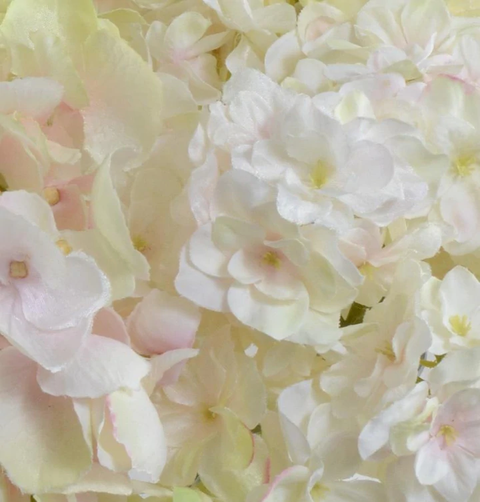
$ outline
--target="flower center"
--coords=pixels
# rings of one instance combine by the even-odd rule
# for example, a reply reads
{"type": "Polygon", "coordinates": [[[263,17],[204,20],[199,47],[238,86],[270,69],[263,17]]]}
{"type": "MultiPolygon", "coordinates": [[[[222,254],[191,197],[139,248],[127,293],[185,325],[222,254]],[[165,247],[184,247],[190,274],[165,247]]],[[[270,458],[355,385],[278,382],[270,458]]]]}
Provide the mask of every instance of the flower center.
{"type": "Polygon", "coordinates": [[[209,409],[206,409],[204,413],[204,415],[207,421],[213,421],[217,418],[218,414],[214,412],[209,409]]]}
{"type": "Polygon", "coordinates": [[[459,336],[463,337],[467,335],[471,328],[471,324],[468,319],[467,315],[457,315],[449,317],[449,321],[452,331],[459,336]]]}
{"type": "Polygon", "coordinates": [[[384,343],[383,347],[376,348],[375,351],[379,354],[384,355],[389,361],[393,362],[397,359],[396,358],[392,345],[389,341],[384,343]]]}
{"type": "Polygon", "coordinates": [[[147,241],[142,237],[140,236],[135,236],[132,238],[132,242],[135,249],[141,253],[142,253],[147,249],[148,245],[147,241]]]}
{"type": "Polygon", "coordinates": [[[73,249],[70,245],[67,240],[63,239],[58,239],[60,240],[56,241],[56,245],[64,255],[69,255],[73,250],[73,249]]]}
{"type": "Polygon", "coordinates": [[[447,446],[451,446],[456,440],[458,436],[458,434],[454,427],[450,425],[442,425],[437,435],[443,437],[447,446]]]}
{"type": "Polygon", "coordinates": [[[465,177],[470,175],[474,169],[476,164],[476,160],[474,156],[461,156],[454,161],[454,165],[458,175],[461,177],[465,177]]]}
{"type": "Polygon", "coordinates": [[[374,272],[375,268],[368,262],[363,264],[363,265],[359,267],[359,272],[367,279],[372,280],[374,277],[374,272]]]}
{"type": "Polygon", "coordinates": [[[311,172],[310,175],[310,183],[311,187],[315,189],[319,189],[324,186],[328,179],[328,170],[326,164],[321,161],[319,161],[311,172]]]}
{"type": "Polygon", "coordinates": [[[272,251],[268,251],[263,255],[262,260],[265,264],[274,268],[279,268],[281,264],[281,260],[279,256],[276,252],[272,251]]]}
{"type": "Polygon", "coordinates": [[[27,277],[28,275],[28,268],[26,262],[22,261],[14,261],[10,262],[9,270],[9,274],[11,278],[18,279],[22,279],[27,277]]]}
{"type": "Polygon", "coordinates": [[[59,203],[60,199],[60,193],[58,189],[54,187],[48,187],[43,190],[43,196],[50,206],[54,206],[59,203]]]}
{"type": "Polygon", "coordinates": [[[316,483],[313,487],[310,492],[311,498],[316,502],[321,500],[325,498],[330,490],[328,487],[323,484],[319,483],[316,483]]]}

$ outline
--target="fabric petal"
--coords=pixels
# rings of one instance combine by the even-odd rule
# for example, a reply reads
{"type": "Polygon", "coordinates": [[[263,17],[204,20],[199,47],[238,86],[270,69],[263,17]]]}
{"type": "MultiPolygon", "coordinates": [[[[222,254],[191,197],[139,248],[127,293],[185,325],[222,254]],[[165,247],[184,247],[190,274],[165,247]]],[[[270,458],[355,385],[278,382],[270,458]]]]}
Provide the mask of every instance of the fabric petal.
{"type": "Polygon", "coordinates": [[[166,442],[163,429],[156,410],[145,391],[139,390],[135,391],[116,391],[107,398],[107,406],[114,428],[114,435],[117,441],[124,446],[131,460],[132,467],[129,473],[130,477],[140,481],[157,482],[165,464],[166,458],[166,442]]]}
{"type": "Polygon", "coordinates": [[[97,398],[111,393],[121,388],[138,389],[141,381],[150,371],[150,363],[138,355],[129,347],[115,340],[95,335],[91,335],[87,338],[74,359],[65,369],[55,373],[39,368],[37,376],[38,382],[43,391],[54,396],[67,396],[75,398],[97,398]]]}
{"type": "Polygon", "coordinates": [[[145,355],[160,354],[172,350],[192,347],[201,318],[199,309],[194,305],[185,299],[173,296],[161,291],[154,290],[145,297],[136,307],[128,319],[128,328],[133,344],[138,352],[145,355]]]}
{"type": "Polygon", "coordinates": [[[243,286],[235,284],[231,286],[228,292],[228,304],[233,314],[242,322],[248,326],[257,329],[278,340],[288,337],[296,331],[303,322],[308,310],[309,302],[308,296],[304,296],[294,301],[283,301],[275,300],[264,295],[250,286],[243,286]]]}
{"type": "Polygon", "coordinates": [[[0,462],[10,479],[26,493],[39,493],[54,490],[75,482],[89,469],[91,464],[90,451],[84,440],[82,430],[71,401],[67,399],[50,396],[42,393],[36,381],[36,373],[37,365],[13,348],[8,348],[0,351],[0,462]]]}

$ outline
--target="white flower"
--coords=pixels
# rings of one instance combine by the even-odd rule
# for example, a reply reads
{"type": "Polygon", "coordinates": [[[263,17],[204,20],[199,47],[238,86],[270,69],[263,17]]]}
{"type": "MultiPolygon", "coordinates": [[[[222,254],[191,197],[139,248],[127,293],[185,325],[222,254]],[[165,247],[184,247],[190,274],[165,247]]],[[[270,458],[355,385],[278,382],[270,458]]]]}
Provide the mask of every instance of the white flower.
{"type": "Polygon", "coordinates": [[[321,229],[313,229],[306,240],[295,225],[284,220],[277,213],[274,200],[275,192],[267,185],[246,172],[232,171],[222,176],[217,186],[216,195],[212,205],[213,222],[202,226],[196,231],[182,252],[180,271],[176,279],[177,292],[201,306],[219,312],[232,312],[239,321],[277,339],[282,339],[297,333],[305,323],[310,323],[307,329],[313,329],[315,321],[329,323],[327,318],[322,319],[322,314],[337,314],[356,294],[351,284],[359,283],[360,275],[353,265],[342,257],[335,247],[334,237],[321,229]]]}
{"type": "MultiPolygon", "coordinates": [[[[82,253],[71,253],[65,256],[49,235],[33,224],[1,206],[9,206],[17,193],[21,198],[22,192],[0,196],[0,226],[5,237],[0,246],[1,254],[0,291],[3,306],[0,310],[0,331],[14,345],[31,358],[46,368],[57,371],[65,366],[74,358],[84,339],[90,332],[93,316],[109,300],[109,286],[108,282],[93,260],[82,253]]],[[[47,228],[51,231],[56,228],[48,205],[34,194],[29,197],[38,203],[49,216],[47,228]]]]}
{"type": "Polygon", "coordinates": [[[422,95],[421,104],[426,127],[425,135],[433,152],[442,157],[442,166],[438,168],[430,183],[435,189],[437,206],[431,217],[442,220],[452,227],[453,234],[445,245],[446,250],[455,255],[462,255],[476,250],[480,245],[478,230],[480,223],[478,205],[480,189],[480,152],[478,146],[478,130],[479,124],[477,111],[480,106],[480,95],[476,90],[458,79],[439,77],[429,84],[422,95]]]}
{"type": "Polygon", "coordinates": [[[359,11],[355,24],[356,33],[363,46],[370,46],[374,48],[369,60],[369,66],[376,71],[393,72],[400,72],[409,80],[420,77],[423,73],[434,72],[439,72],[459,63],[450,55],[451,45],[451,18],[443,0],[433,0],[426,3],[416,0],[389,0],[385,1],[371,0],[359,11]]]}
{"type": "Polygon", "coordinates": [[[440,227],[432,223],[425,223],[418,227],[411,230],[407,229],[406,222],[396,221],[400,230],[398,238],[395,233],[395,223],[388,229],[388,233],[380,230],[377,226],[366,220],[356,220],[353,227],[343,234],[340,241],[340,249],[359,269],[365,279],[360,289],[355,302],[368,306],[374,306],[388,293],[398,265],[410,259],[416,260],[430,258],[438,252],[442,242],[442,234],[440,227]],[[392,242],[384,243],[389,236],[392,242]]]}
{"type": "Polygon", "coordinates": [[[220,442],[222,458],[226,468],[244,468],[250,463],[253,452],[252,436],[249,430],[256,427],[265,413],[266,400],[264,387],[254,363],[248,356],[235,350],[227,328],[204,338],[200,346],[200,351],[198,356],[188,361],[178,381],[172,385],[157,389],[151,395],[165,428],[169,451],[168,463],[162,479],[169,483],[190,484],[194,481],[203,452],[209,447],[209,441],[220,442]]]}
{"type": "Polygon", "coordinates": [[[282,133],[285,154],[269,159],[271,164],[282,167],[284,172],[277,172],[277,179],[281,174],[278,203],[280,213],[286,218],[299,224],[319,222],[334,228],[348,225],[353,214],[370,220],[383,226],[404,215],[425,197],[427,188],[411,167],[389,149],[389,141],[397,136],[410,135],[413,131],[408,125],[395,121],[376,122],[368,119],[356,119],[343,126],[314,108],[309,98],[297,100],[296,105],[285,117],[282,133]]]}
{"type": "Polygon", "coordinates": [[[168,26],[159,21],[155,21],[150,25],[146,37],[147,46],[151,55],[156,62],[159,72],[171,75],[186,85],[197,103],[206,104],[218,99],[220,93],[218,89],[221,84],[217,71],[215,57],[210,53],[224,44],[232,35],[228,30],[220,31],[216,28],[211,29],[212,22],[200,13],[192,11],[193,12],[184,12],[170,22],[168,26]]]}
{"type": "MultiPolygon", "coordinates": [[[[357,440],[356,425],[353,421],[340,421],[332,416],[330,404],[322,401],[321,395],[311,381],[305,381],[285,389],[280,396],[278,402],[280,423],[290,461],[289,465],[276,475],[270,485],[261,487],[253,491],[250,500],[270,502],[281,498],[287,502],[301,501],[306,502],[345,500],[360,501],[365,499],[372,500],[382,500],[384,496],[382,484],[374,480],[357,480],[353,478],[359,467],[360,461],[356,444],[357,440]]],[[[277,437],[276,448],[280,448],[277,437]]]]}
{"type": "Polygon", "coordinates": [[[480,403],[480,389],[465,389],[454,394],[439,407],[437,398],[427,399],[428,387],[426,383],[420,383],[403,399],[394,403],[370,422],[361,433],[359,445],[363,458],[368,457],[390,442],[393,451],[398,455],[415,454],[415,474],[420,484],[433,487],[450,502],[467,499],[472,493],[477,483],[477,469],[480,452],[478,414],[480,403]]]}
{"type": "Polygon", "coordinates": [[[480,284],[474,275],[465,268],[457,266],[445,275],[442,281],[432,277],[425,285],[422,291],[423,317],[430,327],[433,337],[432,345],[430,349],[432,353],[440,355],[455,349],[466,347],[472,347],[480,343],[480,284]]]}
{"type": "Polygon", "coordinates": [[[415,385],[421,356],[430,348],[431,336],[426,324],[414,314],[414,299],[408,297],[416,289],[415,280],[423,280],[417,275],[421,274],[421,268],[413,263],[409,268],[400,269],[397,276],[397,281],[387,299],[366,313],[363,324],[349,328],[342,340],[347,349],[347,353],[320,376],[321,388],[331,396],[334,415],[340,417],[357,416],[360,421],[369,419],[382,407],[408,392],[415,385]],[[398,277],[412,281],[407,285],[399,288],[398,277]]]}
{"type": "Polygon", "coordinates": [[[207,129],[208,135],[212,144],[230,153],[234,167],[250,159],[262,158],[264,152],[267,152],[281,139],[277,137],[278,126],[284,115],[295,103],[294,94],[281,88],[262,73],[254,70],[243,70],[235,74],[224,87],[223,91],[222,102],[217,102],[210,106],[210,114],[207,129]]]}

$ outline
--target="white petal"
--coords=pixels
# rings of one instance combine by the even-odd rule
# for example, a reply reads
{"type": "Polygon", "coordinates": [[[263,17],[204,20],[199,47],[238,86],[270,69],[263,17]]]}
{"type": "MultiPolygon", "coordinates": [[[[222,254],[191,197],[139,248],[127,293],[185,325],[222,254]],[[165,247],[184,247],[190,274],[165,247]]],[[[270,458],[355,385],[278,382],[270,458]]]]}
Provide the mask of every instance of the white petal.
{"type": "Polygon", "coordinates": [[[257,25],[257,29],[263,29],[280,34],[288,32],[295,28],[296,20],[296,14],[295,9],[292,5],[281,3],[276,4],[272,4],[260,9],[257,9],[254,13],[253,18],[257,25]]]}
{"type": "Polygon", "coordinates": [[[468,500],[477,485],[478,469],[477,461],[474,457],[459,449],[453,449],[449,454],[449,458],[450,468],[445,476],[434,485],[435,489],[450,502],[456,502],[460,500],[468,500]]]}
{"type": "Polygon", "coordinates": [[[203,273],[215,277],[228,277],[227,267],[229,258],[228,254],[222,252],[214,243],[212,239],[212,224],[205,224],[194,232],[187,246],[189,258],[193,265],[203,273]]]}
{"type": "Polygon", "coordinates": [[[54,217],[51,209],[47,202],[38,195],[33,193],[27,192],[23,190],[9,191],[2,194],[0,198],[0,205],[13,213],[21,216],[35,225],[39,227],[53,238],[58,237],[58,232],[56,226],[54,217]]]}
{"type": "Polygon", "coordinates": [[[66,368],[56,373],[52,373],[42,368],[38,371],[38,381],[43,391],[54,396],[69,396],[75,398],[98,398],[121,388],[138,389],[141,381],[150,371],[150,363],[138,355],[129,347],[115,340],[94,335],[87,338],[74,359],[66,368]]]}
{"type": "Polygon", "coordinates": [[[178,293],[201,307],[220,312],[228,311],[227,296],[227,292],[231,282],[229,279],[218,278],[210,277],[197,269],[189,262],[185,249],[183,249],[180,258],[180,265],[179,272],[175,280],[175,286],[178,293]]]}
{"type": "Polygon", "coordinates": [[[274,190],[267,184],[259,180],[251,174],[238,170],[230,170],[221,177],[218,182],[214,202],[214,208],[218,213],[248,221],[251,219],[251,215],[252,209],[260,205],[273,200],[274,196],[274,190]]]}
{"type": "Polygon", "coordinates": [[[38,120],[46,120],[60,103],[63,95],[63,86],[53,79],[34,77],[29,77],[21,79],[16,79],[11,82],[0,82],[0,112],[4,114],[10,114],[15,111],[25,116],[34,118],[38,120]]]}
{"type": "Polygon", "coordinates": [[[285,338],[293,334],[302,324],[308,310],[309,302],[308,296],[304,296],[294,301],[277,301],[264,295],[250,286],[243,286],[235,284],[231,286],[228,292],[228,304],[232,312],[241,322],[266,334],[278,340],[285,338]]]}
{"type": "Polygon", "coordinates": [[[410,43],[416,43],[422,46],[426,46],[429,40],[432,35],[441,36],[450,26],[450,16],[447,8],[445,4],[442,0],[432,0],[426,3],[421,0],[414,0],[407,3],[402,12],[401,19],[404,32],[407,39],[410,43]]]}
{"type": "Polygon", "coordinates": [[[282,36],[269,47],[265,56],[265,71],[267,75],[275,81],[280,82],[293,73],[297,61],[303,57],[298,38],[295,32],[291,32],[282,36]]]}
{"type": "Polygon", "coordinates": [[[422,485],[432,485],[436,483],[446,475],[450,468],[448,461],[448,456],[447,451],[441,449],[439,441],[433,438],[417,452],[415,463],[415,471],[417,478],[422,485]]]}
{"type": "Polygon", "coordinates": [[[457,266],[446,274],[440,287],[440,294],[444,312],[444,322],[448,323],[451,315],[466,315],[470,317],[480,303],[480,283],[474,275],[470,271],[463,267],[457,266]]]}
{"type": "Polygon", "coordinates": [[[463,382],[472,381],[480,378],[480,347],[474,347],[468,349],[458,350],[448,353],[438,366],[432,369],[428,376],[428,380],[433,390],[436,391],[442,386],[452,382],[463,382]]]}
{"type": "Polygon", "coordinates": [[[59,330],[40,330],[34,326],[22,320],[23,313],[20,309],[20,305],[16,304],[12,310],[13,317],[9,327],[8,334],[4,331],[6,337],[15,347],[45,368],[53,371],[57,371],[65,367],[75,356],[83,342],[84,338],[90,334],[91,328],[91,319],[84,319],[75,326],[59,330]]]}
{"type": "Polygon", "coordinates": [[[231,276],[237,281],[243,284],[252,284],[257,282],[263,278],[265,274],[265,272],[260,263],[258,253],[248,252],[242,249],[234,254],[230,260],[228,266],[228,270],[231,276]]]}
{"type": "Polygon", "coordinates": [[[118,195],[111,178],[111,170],[110,161],[106,161],[97,171],[92,189],[91,198],[91,209],[96,227],[105,238],[116,253],[124,262],[124,266],[136,276],[141,279],[148,279],[149,275],[149,266],[144,256],[135,249],[131,240],[118,195]]]}
{"type": "Polygon", "coordinates": [[[172,51],[178,50],[179,52],[187,50],[202,38],[212,22],[205,18],[198,12],[193,11],[191,12],[185,12],[172,20],[165,33],[165,42],[172,51]]]}
{"type": "Polygon", "coordinates": [[[29,285],[21,288],[20,293],[22,299],[23,309],[26,319],[36,327],[43,330],[56,329],[64,329],[72,327],[84,320],[90,318],[109,301],[110,287],[107,279],[90,257],[81,253],[72,253],[65,258],[66,276],[60,285],[50,288],[42,284],[29,285]]]}
{"type": "Polygon", "coordinates": [[[146,393],[142,390],[136,391],[116,391],[107,398],[107,405],[110,416],[114,423],[114,435],[117,441],[124,446],[131,460],[132,468],[129,472],[130,478],[154,483],[158,482],[159,477],[163,469],[166,459],[166,442],[162,426],[156,410],[146,393]]]}

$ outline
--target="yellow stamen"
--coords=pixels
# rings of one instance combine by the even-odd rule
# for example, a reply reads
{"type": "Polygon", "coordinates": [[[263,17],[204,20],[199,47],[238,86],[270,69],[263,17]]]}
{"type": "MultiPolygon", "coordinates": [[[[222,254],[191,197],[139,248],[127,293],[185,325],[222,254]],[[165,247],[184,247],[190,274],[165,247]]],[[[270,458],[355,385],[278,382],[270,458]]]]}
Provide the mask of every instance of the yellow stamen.
{"type": "Polygon", "coordinates": [[[22,261],[14,261],[10,262],[9,270],[9,274],[11,278],[18,279],[22,279],[27,277],[28,275],[28,268],[26,262],[22,261]]]}
{"type": "Polygon", "coordinates": [[[469,176],[473,171],[476,165],[476,161],[475,157],[471,156],[461,156],[454,161],[454,165],[458,175],[462,177],[469,176]]]}
{"type": "Polygon", "coordinates": [[[66,255],[70,254],[73,250],[73,249],[68,242],[64,239],[59,239],[56,243],[57,246],[64,255],[66,255]]]}
{"type": "Polygon", "coordinates": [[[450,425],[442,425],[437,435],[438,436],[444,436],[445,442],[447,446],[451,446],[456,440],[458,438],[458,434],[454,427],[450,425]]]}
{"type": "Polygon", "coordinates": [[[393,362],[397,359],[396,358],[392,345],[390,342],[385,342],[384,346],[379,348],[376,348],[375,351],[379,354],[384,355],[389,361],[393,362]]]}
{"type": "Polygon", "coordinates": [[[459,336],[463,337],[467,335],[471,328],[471,324],[468,319],[467,315],[457,315],[449,317],[449,322],[453,332],[459,336]]]}
{"type": "Polygon", "coordinates": [[[375,267],[374,267],[369,263],[364,263],[361,267],[360,265],[359,272],[367,279],[372,280],[374,275],[374,271],[375,267]]]}
{"type": "Polygon", "coordinates": [[[262,260],[266,265],[271,266],[278,269],[279,268],[281,264],[281,260],[277,253],[273,251],[268,251],[263,255],[262,260]]]}
{"type": "Polygon", "coordinates": [[[135,236],[132,238],[132,242],[135,249],[141,253],[142,253],[147,249],[148,245],[147,241],[142,237],[140,236],[135,236]]]}
{"type": "Polygon", "coordinates": [[[323,499],[327,496],[330,491],[330,489],[326,486],[325,485],[320,483],[316,483],[311,490],[310,493],[311,498],[316,502],[317,502],[323,499]]]}
{"type": "Polygon", "coordinates": [[[55,206],[60,200],[60,193],[58,189],[54,187],[46,187],[43,192],[43,196],[50,206],[55,206]]]}
{"type": "Polygon", "coordinates": [[[218,415],[214,412],[209,409],[206,409],[204,415],[205,413],[205,419],[206,417],[207,421],[211,421],[216,419],[218,415]]]}
{"type": "Polygon", "coordinates": [[[327,165],[322,162],[320,160],[310,174],[310,183],[311,187],[315,189],[319,189],[324,186],[328,179],[328,174],[327,165]]]}

